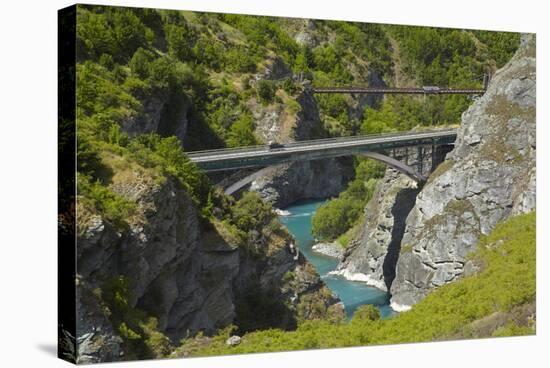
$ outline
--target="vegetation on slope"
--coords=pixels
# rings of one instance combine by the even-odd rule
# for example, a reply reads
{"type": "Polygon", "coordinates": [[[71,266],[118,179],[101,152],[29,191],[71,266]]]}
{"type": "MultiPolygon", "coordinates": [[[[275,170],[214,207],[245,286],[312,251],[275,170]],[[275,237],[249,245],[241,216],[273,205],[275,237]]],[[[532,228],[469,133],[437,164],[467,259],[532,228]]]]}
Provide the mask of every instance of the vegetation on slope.
{"type": "Polygon", "coordinates": [[[312,219],[312,234],[320,240],[331,241],[343,234],[360,220],[365,206],[372,196],[376,187],[377,179],[384,175],[385,166],[380,162],[370,159],[359,159],[360,161],[357,166],[355,179],[349,182],[345,191],[341,192],[337,198],[333,199],[320,207],[312,219]]]}
{"type": "Polygon", "coordinates": [[[476,337],[527,335],[535,333],[534,306],[536,287],[535,279],[536,271],[535,253],[536,233],[536,216],[533,212],[512,218],[498,225],[490,235],[482,238],[478,248],[470,258],[480,269],[477,273],[441,287],[433,292],[407,312],[388,320],[380,320],[379,313],[374,306],[360,307],[350,322],[332,323],[325,321],[308,321],[299,325],[296,331],[287,332],[275,329],[250,333],[243,336],[241,344],[233,347],[224,344],[228,335],[223,333],[216,338],[185,341],[174,355],[210,355],[338,347],[365,345],[443,340],[459,336],[476,337]],[[482,332],[474,327],[497,315],[503,316],[499,322],[482,332]]]}

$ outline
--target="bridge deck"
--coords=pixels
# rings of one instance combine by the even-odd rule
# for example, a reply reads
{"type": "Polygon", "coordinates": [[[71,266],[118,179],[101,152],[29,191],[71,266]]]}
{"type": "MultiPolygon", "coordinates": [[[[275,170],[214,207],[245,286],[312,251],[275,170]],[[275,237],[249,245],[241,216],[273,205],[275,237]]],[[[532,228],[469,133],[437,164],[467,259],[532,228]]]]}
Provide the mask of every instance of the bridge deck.
{"type": "Polygon", "coordinates": [[[395,133],[333,138],[294,142],[286,144],[282,148],[270,149],[266,146],[255,146],[242,148],[224,149],[188,152],[188,157],[200,167],[206,171],[218,171],[260,166],[267,166],[287,162],[345,156],[367,152],[381,152],[388,149],[414,146],[452,144],[456,137],[456,128],[436,131],[395,133]]]}

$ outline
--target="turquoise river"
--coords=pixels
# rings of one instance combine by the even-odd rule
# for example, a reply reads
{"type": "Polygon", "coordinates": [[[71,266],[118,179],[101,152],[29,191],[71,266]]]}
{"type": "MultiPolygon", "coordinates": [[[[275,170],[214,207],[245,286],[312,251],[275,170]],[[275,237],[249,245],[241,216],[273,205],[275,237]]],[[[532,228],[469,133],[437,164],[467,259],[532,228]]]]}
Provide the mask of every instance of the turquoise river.
{"type": "Polygon", "coordinates": [[[350,281],[338,276],[328,275],[329,272],[335,270],[338,262],[335,258],[327,257],[317,253],[313,252],[311,248],[314,243],[314,239],[311,232],[312,227],[311,220],[316,210],[326,201],[322,200],[314,201],[300,202],[283,209],[289,212],[290,215],[280,216],[280,220],[288,229],[297,241],[299,249],[314,266],[326,284],[341,300],[344,304],[346,313],[349,319],[357,307],[366,304],[372,304],[378,307],[380,310],[382,318],[386,318],[392,315],[393,313],[390,307],[387,293],[366,285],[365,283],[350,281]]]}

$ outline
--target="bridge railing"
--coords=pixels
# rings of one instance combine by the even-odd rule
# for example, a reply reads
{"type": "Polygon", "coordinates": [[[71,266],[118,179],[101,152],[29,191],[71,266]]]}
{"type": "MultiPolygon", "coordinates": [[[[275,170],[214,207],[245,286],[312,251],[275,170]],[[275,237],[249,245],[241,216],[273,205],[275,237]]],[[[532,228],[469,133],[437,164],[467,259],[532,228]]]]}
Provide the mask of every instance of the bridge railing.
{"type": "Polygon", "coordinates": [[[439,133],[442,133],[438,135],[447,135],[451,133],[455,133],[457,129],[446,129],[444,130],[435,130],[425,131],[405,132],[380,133],[365,135],[342,137],[337,137],[304,141],[298,141],[292,142],[285,144],[285,147],[306,146],[310,145],[314,145],[333,142],[348,142],[366,140],[371,139],[382,138],[403,137],[422,134],[431,135],[439,133]]]}

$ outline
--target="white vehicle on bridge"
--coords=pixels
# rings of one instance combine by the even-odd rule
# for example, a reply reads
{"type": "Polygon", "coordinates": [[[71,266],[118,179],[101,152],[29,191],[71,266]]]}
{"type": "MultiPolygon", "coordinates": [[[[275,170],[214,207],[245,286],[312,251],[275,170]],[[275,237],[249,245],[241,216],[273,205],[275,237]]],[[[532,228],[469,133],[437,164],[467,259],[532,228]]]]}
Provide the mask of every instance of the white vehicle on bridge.
{"type": "Polygon", "coordinates": [[[425,92],[432,93],[436,93],[440,91],[440,87],[436,86],[423,86],[422,88],[425,92]]]}

